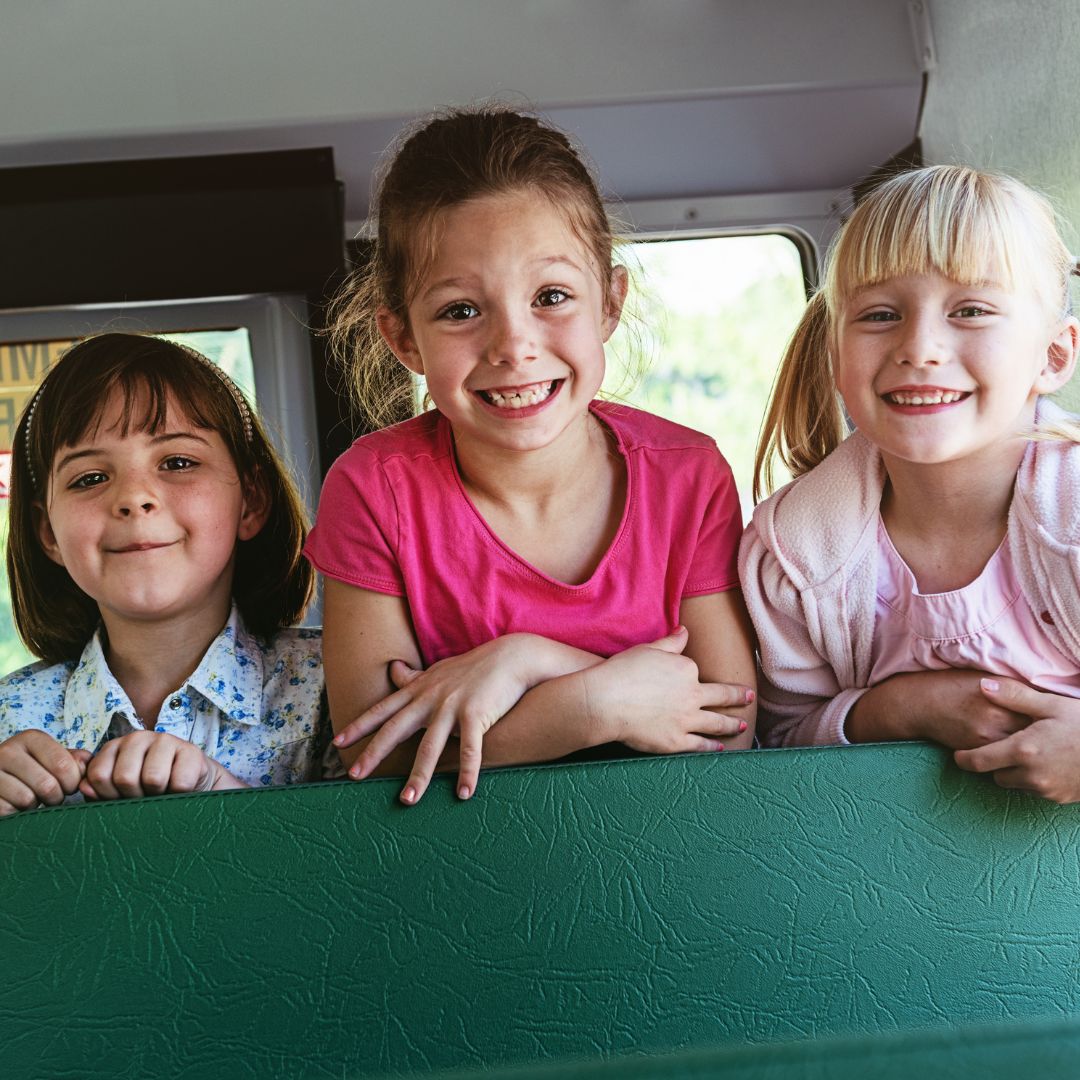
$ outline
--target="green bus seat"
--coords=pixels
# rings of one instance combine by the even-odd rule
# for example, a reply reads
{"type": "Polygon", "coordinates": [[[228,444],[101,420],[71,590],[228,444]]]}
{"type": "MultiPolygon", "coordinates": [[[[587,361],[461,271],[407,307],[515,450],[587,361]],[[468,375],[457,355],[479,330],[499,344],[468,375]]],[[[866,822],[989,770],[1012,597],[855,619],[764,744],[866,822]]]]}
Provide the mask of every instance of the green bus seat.
{"type": "Polygon", "coordinates": [[[6,1077],[349,1077],[488,1068],[914,1030],[1067,1018],[1080,1012],[1080,807],[1057,807],[958,771],[945,752],[923,744],[895,744],[633,760],[490,771],[467,804],[454,799],[451,778],[440,778],[418,806],[406,810],[395,801],[400,781],[326,784],[37,810],[0,821],[0,1074],[6,1077]]]}

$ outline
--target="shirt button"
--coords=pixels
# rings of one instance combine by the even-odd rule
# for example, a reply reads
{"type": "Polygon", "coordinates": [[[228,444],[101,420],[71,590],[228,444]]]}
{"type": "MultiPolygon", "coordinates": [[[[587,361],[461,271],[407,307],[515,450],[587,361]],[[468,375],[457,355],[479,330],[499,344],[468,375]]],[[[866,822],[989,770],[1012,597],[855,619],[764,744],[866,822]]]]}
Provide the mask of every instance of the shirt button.
{"type": "Polygon", "coordinates": [[[183,704],[181,696],[175,696],[170,699],[169,703],[169,707],[174,710],[179,709],[183,704]]]}

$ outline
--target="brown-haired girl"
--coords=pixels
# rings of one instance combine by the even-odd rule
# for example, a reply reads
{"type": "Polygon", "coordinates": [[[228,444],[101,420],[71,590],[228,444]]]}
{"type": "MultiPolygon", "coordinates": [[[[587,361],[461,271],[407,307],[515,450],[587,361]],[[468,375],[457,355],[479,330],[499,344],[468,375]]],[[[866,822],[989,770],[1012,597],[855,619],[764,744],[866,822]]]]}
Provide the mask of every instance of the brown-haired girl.
{"type": "Polygon", "coordinates": [[[501,107],[438,115],[404,139],[385,176],[377,200],[378,233],[371,266],[345,293],[337,327],[364,407],[383,394],[389,362],[424,378],[434,410],[359,440],[330,470],[306,552],[325,577],[325,655],[331,713],[342,749],[372,734],[350,774],[412,769],[401,797],[406,804],[420,799],[436,766],[459,764],[458,795],[469,798],[483,765],[552,759],[595,744],[618,742],[653,753],[748,745],[752,735],[752,649],[735,573],[740,511],[729,469],[711,439],[636,410],[595,400],[604,372],[604,344],[618,324],[627,286],[626,271],[612,262],[612,235],[595,182],[564,134],[533,118],[501,107]],[[399,745],[426,727],[418,748],[399,745]],[[456,731],[460,750],[443,751],[456,731]]]}
{"type": "Polygon", "coordinates": [[[785,357],[758,464],[778,449],[798,479],[758,506],[742,545],[742,583],[761,643],[763,741],[787,745],[927,738],[951,747],[961,768],[993,774],[997,782],[1066,803],[1080,799],[1080,426],[1043,397],[1061,388],[1074,372],[1079,324],[1070,313],[1069,280],[1074,266],[1046,200],[1016,180],[957,166],[936,166],[899,175],[881,185],[857,207],[835,243],[822,289],[811,303],[785,357]],[[846,440],[841,400],[856,430],[846,440]]]}
{"type": "Polygon", "coordinates": [[[318,777],[329,732],[323,713],[319,632],[288,628],[302,616],[311,595],[311,570],[301,556],[306,524],[299,497],[257,417],[233,382],[207,359],[190,348],[146,335],[108,333],[78,343],[52,368],[22,414],[13,445],[8,566],[14,619],[25,644],[42,660],[0,681],[0,814],[60,802],[77,791],[92,799],[294,782],[318,777]]]}

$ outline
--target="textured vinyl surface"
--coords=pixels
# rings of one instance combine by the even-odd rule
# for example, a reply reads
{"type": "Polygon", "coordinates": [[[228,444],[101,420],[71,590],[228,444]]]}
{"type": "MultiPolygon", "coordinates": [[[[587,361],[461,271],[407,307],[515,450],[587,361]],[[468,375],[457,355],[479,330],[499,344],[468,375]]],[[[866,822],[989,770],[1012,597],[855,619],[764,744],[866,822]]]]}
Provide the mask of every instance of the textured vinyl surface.
{"type": "Polygon", "coordinates": [[[1080,1012],[1080,808],[1059,808],[959,772],[941,750],[905,745],[765,752],[506,770],[485,774],[473,801],[459,804],[442,778],[415,809],[396,804],[397,781],[320,785],[42,810],[0,821],[0,1066],[5,1077],[353,1077],[682,1050],[847,1034],[1067,1016],[1080,1012]]]}

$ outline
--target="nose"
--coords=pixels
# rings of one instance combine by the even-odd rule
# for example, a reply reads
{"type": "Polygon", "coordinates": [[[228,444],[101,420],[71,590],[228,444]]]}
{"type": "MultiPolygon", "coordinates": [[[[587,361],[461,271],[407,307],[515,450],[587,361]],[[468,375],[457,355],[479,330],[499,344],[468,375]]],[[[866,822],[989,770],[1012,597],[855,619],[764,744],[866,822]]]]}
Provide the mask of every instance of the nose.
{"type": "Polygon", "coordinates": [[[512,310],[503,310],[493,314],[489,322],[490,329],[485,358],[493,365],[518,365],[538,358],[538,350],[532,322],[528,314],[512,310]]]}
{"type": "Polygon", "coordinates": [[[140,474],[118,475],[114,493],[114,512],[121,517],[139,516],[154,512],[160,504],[153,485],[147,476],[140,474]]]}
{"type": "Polygon", "coordinates": [[[910,366],[917,369],[939,365],[947,361],[947,348],[936,319],[931,314],[913,313],[904,319],[895,352],[896,363],[910,366]]]}

